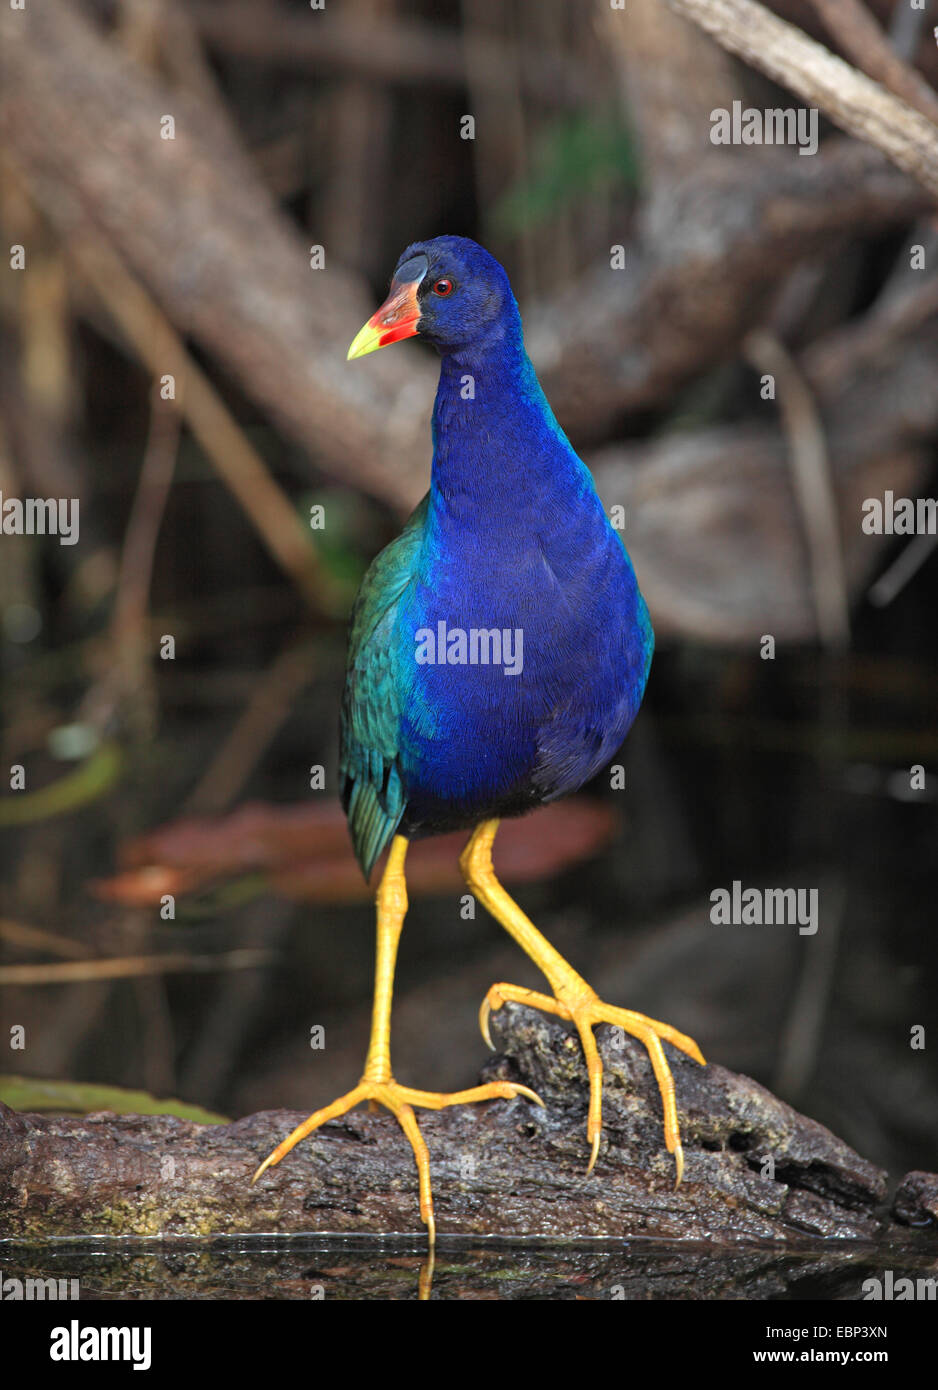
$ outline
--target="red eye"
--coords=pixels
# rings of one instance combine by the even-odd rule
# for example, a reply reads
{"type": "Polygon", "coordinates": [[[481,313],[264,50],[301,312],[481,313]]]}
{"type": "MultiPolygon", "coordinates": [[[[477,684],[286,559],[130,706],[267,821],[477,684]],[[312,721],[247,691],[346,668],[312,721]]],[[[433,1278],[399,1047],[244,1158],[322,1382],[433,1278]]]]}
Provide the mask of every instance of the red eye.
{"type": "Polygon", "coordinates": [[[441,297],[445,297],[452,293],[454,285],[451,279],[447,278],[442,278],[433,283],[433,293],[441,297]]]}

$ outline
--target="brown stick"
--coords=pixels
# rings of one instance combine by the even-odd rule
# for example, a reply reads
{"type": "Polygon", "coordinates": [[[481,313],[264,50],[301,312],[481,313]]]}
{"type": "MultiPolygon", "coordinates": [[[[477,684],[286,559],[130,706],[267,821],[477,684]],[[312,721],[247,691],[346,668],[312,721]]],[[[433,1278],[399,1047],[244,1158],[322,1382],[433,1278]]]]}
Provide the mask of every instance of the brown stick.
{"type": "Polygon", "coordinates": [[[287,719],[305,685],[312,681],[316,672],[315,647],[309,642],[291,640],[259,680],[243,711],[181,808],[182,815],[200,815],[217,814],[233,801],[283,722],[287,719]]]}
{"type": "Polygon", "coordinates": [[[850,635],[849,598],[841,541],[837,498],[825,432],[816,402],[792,356],[774,334],[755,331],[744,340],[744,350],[758,371],[772,375],[777,383],[780,415],[785,429],[794,489],[808,550],[812,593],[819,639],[825,645],[841,651],[848,647],[850,635]]]}
{"type": "Polygon", "coordinates": [[[341,268],[342,247],[326,246],[324,268],[312,269],[308,247],[276,208],[218,107],[192,91],[176,91],[121,55],[72,5],[46,0],[19,12],[0,5],[0,141],[28,176],[29,185],[66,242],[76,221],[94,220],[99,236],[113,246],[170,319],[215,355],[290,436],[304,443],[324,472],[408,508],[424,490],[428,455],[427,426],[435,373],[429,363],[382,353],[366,371],[344,360],[348,343],[375,306],[363,283],[341,268]],[[161,140],[161,120],[169,112],[175,119],[175,140],[161,140]]]}
{"type": "Polygon", "coordinates": [[[184,953],[107,958],[46,964],[0,966],[0,984],[7,986],[29,986],[133,978],[171,973],[197,973],[241,969],[258,969],[270,963],[270,954],[262,950],[244,949],[212,955],[188,955],[184,953]]]}
{"type": "Polygon", "coordinates": [[[291,503],[228,410],[217,391],[188,354],[178,335],[117,257],[102,241],[87,234],[70,244],[69,253],[157,380],[167,373],[175,378],[180,412],[270,552],[314,609],[331,606],[332,585],[318,564],[316,554],[291,503]]]}
{"type": "Polygon", "coordinates": [[[708,161],[707,171],[686,179],[656,201],[642,244],[629,252],[623,271],[600,265],[551,303],[535,306],[526,317],[527,341],[545,389],[558,418],[580,443],[604,439],[621,412],[662,405],[679,385],[704,368],[734,357],[747,330],[763,321],[784,274],[809,257],[822,256],[845,238],[904,222],[931,206],[930,196],[867,146],[840,139],[826,143],[814,158],[750,159],[733,150],[725,160],[708,161]]]}
{"type": "Polygon", "coordinates": [[[0,940],[20,950],[39,951],[74,958],[85,958],[93,954],[92,949],[81,942],[51,931],[7,918],[0,918],[0,940]]]}
{"type": "Polygon", "coordinates": [[[601,7],[597,21],[612,46],[612,52],[620,75],[623,99],[640,140],[643,183],[653,193],[658,183],[690,175],[698,169],[701,159],[717,154],[709,140],[709,113],[713,108],[730,105],[738,85],[733,61],[717,43],[701,37],[696,26],[670,11],[660,0],[630,0],[623,10],[601,7]]]}
{"type": "Polygon", "coordinates": [[[934,124],[938,124],[938,95],[922,76],[898,55],[874,16],[861,0],[811,0],[829,32],[858,67],[923,115],[934,124]]]}
{"type": "MultiPolygon", "coordinates": [[[[222,8],[202,0],[189,0],[186,10],[212,48],[252,62],[276,63],[292,70],[349,74],[381,83],[461,88],[467,81],[465,49],[461,33],[398,17],[391,23],[371,17],[319,14],[295,15],[281,7],[274,22],[250,0],[231,0],[222,8]]],[[[590,77],[570,63],[568,55],[522,45],[516,59],[499,40],[485,39],[479,55],[482,60],[481,82],[491,91],[516,93],[519,81],[522,94],[548,106],[578,108],[591,100],[590,77]]]]}
{"type": "Polygon", "coordinates": [[[840,128],[881,150],[896,164],[938,197],[938,130],[932,122],[904,102],[754,0],[666,0],[672,9],[696,23],[725,47],[808,102],[818,105],[840,128]]]}
{"type": "MultiPolygon", "coordinates": [[[[0,129],[66,244],[75,225],[67,200],[80,204],[79,223],[89,215],[167,315],[235,376],[247,394],[309,452],[316,467],[406,510],[425,491],[430,450],[427,427],[435,374],[432,366],[402,349],[346,365],[346,345],[375,305],[359,280],[336,265],[341,248],[326,247],[327,270],[311,274],[296,234],[280,216],[215,105],[172,90],[124,60],[62,0],[47,0],[20,13],[0,6],[0,129]],[[160,114],[177,112],[176,152],[170,157],[158,134],[160,114]]],[[[643,248],[625,271],[613,272],[606,263],[556,300],[525,313],[535,363],[561,423],[582,443],[601,439],[621,411],[660,405],[691,375],[734,352],[786,270],[844,237],[898,224],[930,206],[929,196],[868,148],[833,148],[795,161],[727,160],[721,178],[691,179],[659,208],[643,248]]]]}

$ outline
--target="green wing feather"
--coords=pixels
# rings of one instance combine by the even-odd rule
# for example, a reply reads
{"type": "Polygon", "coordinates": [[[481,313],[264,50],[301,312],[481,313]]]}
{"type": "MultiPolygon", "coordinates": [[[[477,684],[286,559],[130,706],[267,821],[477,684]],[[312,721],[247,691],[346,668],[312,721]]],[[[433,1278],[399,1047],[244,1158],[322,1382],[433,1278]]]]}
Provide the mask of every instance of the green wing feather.
{"type": "Polygon", "coordinates": [[[422,540],[429,493],[415,510],[400,535],[379,553],[365,576],[352,613],[347,670],[341,717],[340,768],[342,802],[346,811],[355,852],[366,878],[398,827],[407,802],[398,764],[399,694],[392,639],[398,603],[414,573],[422,540]]]}

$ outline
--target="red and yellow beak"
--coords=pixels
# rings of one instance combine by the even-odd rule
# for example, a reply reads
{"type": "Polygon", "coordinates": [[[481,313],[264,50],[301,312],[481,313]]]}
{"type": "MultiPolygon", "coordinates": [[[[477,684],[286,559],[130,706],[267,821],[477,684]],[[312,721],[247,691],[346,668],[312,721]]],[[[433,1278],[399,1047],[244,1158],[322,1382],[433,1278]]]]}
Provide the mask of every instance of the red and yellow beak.
{"type": "Polygon", "coordinates": [[[385,346],[417,334],[421,313],[417,297],[419,286],[427,271],[427,257],[418,254],[399,268],[392,282],[388,298],[357,334],[348,351],[347,360],[363,356],[385,346]]]}

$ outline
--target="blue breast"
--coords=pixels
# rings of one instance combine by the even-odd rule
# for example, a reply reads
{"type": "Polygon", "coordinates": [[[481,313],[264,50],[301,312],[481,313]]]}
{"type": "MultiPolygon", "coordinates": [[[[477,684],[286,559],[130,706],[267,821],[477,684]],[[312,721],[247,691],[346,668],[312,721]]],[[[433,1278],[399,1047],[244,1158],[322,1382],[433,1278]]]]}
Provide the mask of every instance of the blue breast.
{"type": "Polygon", "coordinates": [[[400,700],[399,763],[408,798],[403,827],[411,832],[473,824],[486,816],[511,814],[573,791],[609,762],[635,717],[645,688],[653,647],[653,632],[627,552],[604,514],[589,473],[559,429],[518,336],[480,357],[453,355],[444,358],[434,414],[434,457],[430,494],[413,575],[399,602],[390,638],[400,700]]]}

